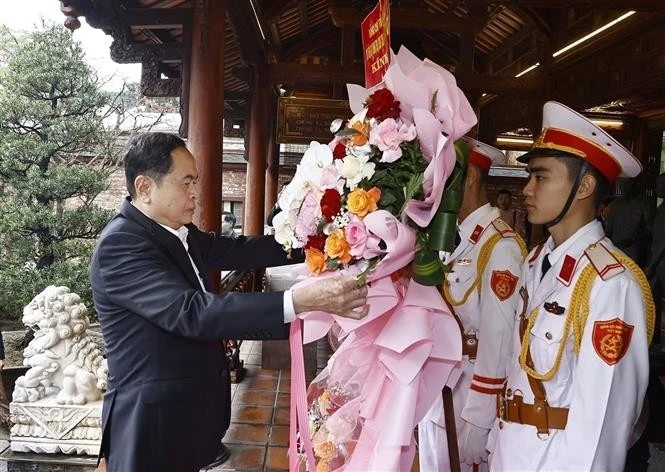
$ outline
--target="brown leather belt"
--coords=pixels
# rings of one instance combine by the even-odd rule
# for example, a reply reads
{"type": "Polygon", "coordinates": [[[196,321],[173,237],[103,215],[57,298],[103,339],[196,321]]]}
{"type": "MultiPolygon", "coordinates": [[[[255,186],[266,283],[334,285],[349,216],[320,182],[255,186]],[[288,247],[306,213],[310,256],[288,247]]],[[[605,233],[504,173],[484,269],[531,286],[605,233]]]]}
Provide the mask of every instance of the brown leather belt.
{"type": "Polygon", "coordinates": [[[462,354],[468,356],[470,360],[475,360],[477,356],[478,344],[478,339],[475,331],[470,331],[462,334],[462,354]]]}
{"type": "Polygon", "coordinates": [[[535,400],[533,404],[524,403],[522,394],[513,394],[510,399],[505,398],[505,390],[497,397],[498,405],[498,417],[504,421],[529,425],[536,427],[539,434],[548,434],[550,429],[565,429],[569,410],[568,408],[552,407],[548,405],[546,401],[541,401],[535,400]]]}

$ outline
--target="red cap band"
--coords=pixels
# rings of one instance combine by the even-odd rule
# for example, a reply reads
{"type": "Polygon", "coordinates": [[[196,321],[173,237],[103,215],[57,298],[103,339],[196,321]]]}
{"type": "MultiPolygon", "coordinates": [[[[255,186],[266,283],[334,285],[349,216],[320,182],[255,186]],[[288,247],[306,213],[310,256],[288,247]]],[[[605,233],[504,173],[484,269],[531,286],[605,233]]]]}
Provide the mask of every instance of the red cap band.
{"type": "MultiPolygon", "coordinates": [[[[553,128],[546,128],[542,132],[535,144],[533,149],[543,148],[564,151],[586,160],[612,183],[621,172],[621,167],[612,154],[597,144],[586,139],[573,134],[567,131],[553,128]]],[[[609,142],[607,146],[612,146],[609,142]]]]}
{"type": "Polygon", "coordinates": [[[489,171],[492,163],[491,159],[485,155],[480,153],[474,149],[469,150],[469,158],[468,163],[476,165],[485,170],[489,171]]]}

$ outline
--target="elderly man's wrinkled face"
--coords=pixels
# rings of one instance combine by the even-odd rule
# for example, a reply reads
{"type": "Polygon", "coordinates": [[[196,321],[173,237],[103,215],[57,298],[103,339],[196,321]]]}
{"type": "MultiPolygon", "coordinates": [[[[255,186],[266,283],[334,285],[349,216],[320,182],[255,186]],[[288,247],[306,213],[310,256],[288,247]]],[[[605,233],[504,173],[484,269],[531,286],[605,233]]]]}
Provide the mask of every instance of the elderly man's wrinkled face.
{"type": "Polygon", "coordinates": [[[192,222],[196,206],[196,187],[198,176],[195,159],[185,147],[178,147],[172,151],[172,166],[169,172],[161,178],[161,182],[152,181],[149,190],[149,213],[154,220],[173,229],[177,229],[192,222]]]}

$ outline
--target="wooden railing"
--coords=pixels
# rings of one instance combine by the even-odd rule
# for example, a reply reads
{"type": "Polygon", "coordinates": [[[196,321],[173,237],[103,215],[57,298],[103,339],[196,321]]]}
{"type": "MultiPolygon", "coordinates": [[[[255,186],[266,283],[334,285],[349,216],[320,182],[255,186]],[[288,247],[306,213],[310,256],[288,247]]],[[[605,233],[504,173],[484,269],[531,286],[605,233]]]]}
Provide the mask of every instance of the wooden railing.
{"type": "MultiPolygon", "coordinates": [[[[262,291],[263,279],[263,271],[251,270],[239,270],[232,271],[222,277],[220,290],[223,292],[241,292],[245,293],[262,291]]],[[[240,382],[243,378],[245,374],[244,362],[240,357],[240,348],[242,344],[242,340],[231,339],[223,340],[225,351],[229,364],[231,382],[236,383],[240,382]]]]}

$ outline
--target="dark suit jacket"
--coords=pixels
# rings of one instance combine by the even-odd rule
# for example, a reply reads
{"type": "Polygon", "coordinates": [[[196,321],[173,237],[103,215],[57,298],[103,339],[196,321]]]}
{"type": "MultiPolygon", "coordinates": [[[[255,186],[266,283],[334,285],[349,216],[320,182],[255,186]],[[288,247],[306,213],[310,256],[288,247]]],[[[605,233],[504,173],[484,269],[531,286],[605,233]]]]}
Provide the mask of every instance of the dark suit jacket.
{"type": "MultiPolygon", "coordinates": [[[[230,293],[218,294],[203,292],[183,245],[177,237],[144,215],[126,200],[119,214],[108,225],[99,238],[91,263],[91,277],[94,301],[101,325],[106,349],[109,371],[108,389],[103,401],[103,430],[102,453],[106,458],[108,472],[195,471],[214,460],[223,434],[230,422],[230,383],[227,361],[219,341],[224,338],[249,339],[284,337],[287,327],[283,321],[283,293],[230,293]]],[[[204,274],[211,270],[247,269],[292,263],[272,237],[230,239],[199,231],[194,225],[189,225],[189,245],[193,258],[204,274]]]]}

